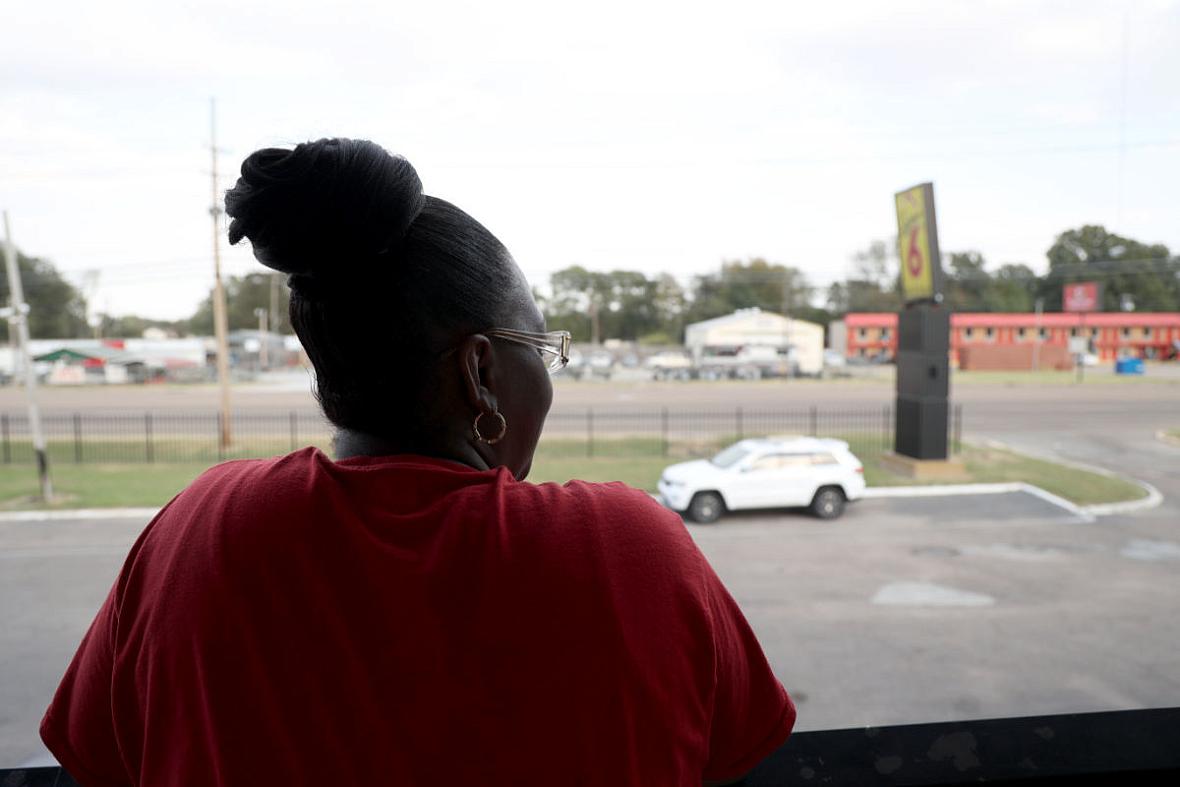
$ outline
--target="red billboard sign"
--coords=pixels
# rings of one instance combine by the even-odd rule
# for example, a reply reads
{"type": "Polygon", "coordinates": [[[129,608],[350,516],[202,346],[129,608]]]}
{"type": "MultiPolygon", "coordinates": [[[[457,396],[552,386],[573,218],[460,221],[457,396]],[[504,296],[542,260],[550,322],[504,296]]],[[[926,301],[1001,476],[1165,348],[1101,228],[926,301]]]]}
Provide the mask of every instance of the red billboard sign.
{"type": "Polygon", "coordinates": [[[1098,282],[1077,282],[1065,284],[1063,290],[1063,312],[1092,312],[1099,311],[1101,306],[1101,289],[1098,282]]]}

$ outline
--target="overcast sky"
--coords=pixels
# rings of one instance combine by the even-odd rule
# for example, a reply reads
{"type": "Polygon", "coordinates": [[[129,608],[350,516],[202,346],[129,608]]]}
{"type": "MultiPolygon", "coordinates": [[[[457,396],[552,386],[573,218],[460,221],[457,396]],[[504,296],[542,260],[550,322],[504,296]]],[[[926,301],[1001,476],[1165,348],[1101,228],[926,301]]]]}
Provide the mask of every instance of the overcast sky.
{"type": "MultiPolygon", "coordinates": [[[[760,256],[799,267],[819,286],[843,276],[851,253],[895,232],[892,193],[920,181],[934,181],[942,251],[978,249],[992,265],[1020,261],[1040,270],[1056,233],[1094,222],[1141,240],[1180,245],[1180,1],[764,2],[427,2],[70,2],[9,4],[0,54],[0,206],[10,211],[15,241],[27,253],[48,258],[78,282],[84,269],[101,270],[93,300],[97,310],[169,318],[188,316],[212,283],[209,159],[209,98],[216,95],[223,190],[231,185],[241,160],[255,148],[333,135],[370,138],[410,158],[429,192],[462,206],[502,238],[535,285],[566,265],[670,272],[686,281],[727,259],[760,256]]],[[[245,248],[223,249],[228,273],[261,270],[245,248]]]]}

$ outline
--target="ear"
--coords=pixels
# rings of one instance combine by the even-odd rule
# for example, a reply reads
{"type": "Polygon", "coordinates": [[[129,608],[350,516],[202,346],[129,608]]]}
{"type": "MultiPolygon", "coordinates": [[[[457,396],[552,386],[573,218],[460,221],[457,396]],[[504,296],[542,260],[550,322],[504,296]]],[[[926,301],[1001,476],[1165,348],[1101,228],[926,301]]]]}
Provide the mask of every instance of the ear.
{"type": "Polygon", "coordinates": [[[475,412],[497,412],[496,384],[497,372],[493,345],[487,337],[481,334],[473,334],[465,339],[459,347],[457,355],[460,364],[461,378],[465,399],[475,412]]]}

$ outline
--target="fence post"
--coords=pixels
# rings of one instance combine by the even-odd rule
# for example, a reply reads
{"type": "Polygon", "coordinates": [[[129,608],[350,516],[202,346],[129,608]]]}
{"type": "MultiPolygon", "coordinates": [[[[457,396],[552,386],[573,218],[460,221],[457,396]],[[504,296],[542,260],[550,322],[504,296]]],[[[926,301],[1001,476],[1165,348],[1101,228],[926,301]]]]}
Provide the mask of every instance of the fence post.
{"type": "Polygon", "coordinates": [[[292,452],[296,450],[297,446],[297,412],[293,410],[289,412],[290,449],[292,452]]]}
{"type": "Polygon", "coordinates": [[[9,417],[7,413],[0,414],[0,434],[2,437],[3,459],[4,464],[9,464],[11,461],[11,451],[9,429],[9,417]]]}
{"type": "Polygon", "coordinates": [[[669,438],[668,409],[666,406],[661,409],[661,432],[662,456],[667,457],[669,453],[669,438]]]}
{"type": "Polygon", "coordinates": [[[962,424],[962,405],[957,403],[954,407],[954,422],[953,430],[954,437],[953,448],[955,456],[961,454],[962,424]]]}
{"type": "Polygon", "coordinates": [[[82,438],[81,415],[76,412],[73,416],[74,446],[75,452],[75,463],[82,463],[82,438]]]}
{"type": "Polygon", "coordinates": [[[217,453],[219,462],[224,460],[224,446],[221,437],[224,433],[223,426],[223,422],[224,416],[222,412],[218,410],[216,423],[217,427],[217,453]]]}
{"type": "Polygon", "coordinates": [[[587,442],[587,457],[593,457],[593,409],[588,406],[586,416],[587,442]]]}
{"type": "Polygon", "coordinates": [[[818,414],[816,406],[812,405],[810,408],[809,416],[810,420],[810,435],[814,437],[818,436],[818,414]]]}
{"type": "Polygon", "coordinates": [[[735,425],[737,440],[741,440],[744,439],[743,413],[742,407],[739,406],[735,408],[735,425]]]}
{"type": "Polygon", "coordinates": [[[145,440],[145,452],[148,463],[154,463],[153,434],[153,426],[151,412],[145,412],[144,418],[145,440]]]}
{"type": "Polygon", "coordinates": [[[891,414],[889,405],[885,405],[882,410],[882,420],[881,449],[888,452],[892,447],[890,444],[890,416],[891,414]]]}

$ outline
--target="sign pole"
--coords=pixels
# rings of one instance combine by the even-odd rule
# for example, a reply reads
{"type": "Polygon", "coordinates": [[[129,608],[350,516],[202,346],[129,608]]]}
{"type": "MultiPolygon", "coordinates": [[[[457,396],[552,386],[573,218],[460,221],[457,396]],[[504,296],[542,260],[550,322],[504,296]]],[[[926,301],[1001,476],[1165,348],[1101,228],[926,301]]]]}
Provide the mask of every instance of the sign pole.
{"type": "Polygon", "coordinates": [[[898,228],[898,249],[905,306],[898,316],[898,339],[894,453],[911,459],[945,461],[948,457],[949,384],[949,313],[942,304],[942,278],[932,183],[923,183],[895,194],[898,228]]]}
{"type": "Polygon", "coordinates": [[[1077,371],[1077,383],[1083,383],[1085,358],[1089,351],[1089,338],[1086,334],[1086,313],[1101,310],[1102,296],[1102,285],[1098,282],[1073,282],[1063,285],[1062,304],[1063,312],[1080,313],[1080,327],[1082,335],[1078,338],[1086,340],[1081,352],[1076,353],[1077,371]]]}

